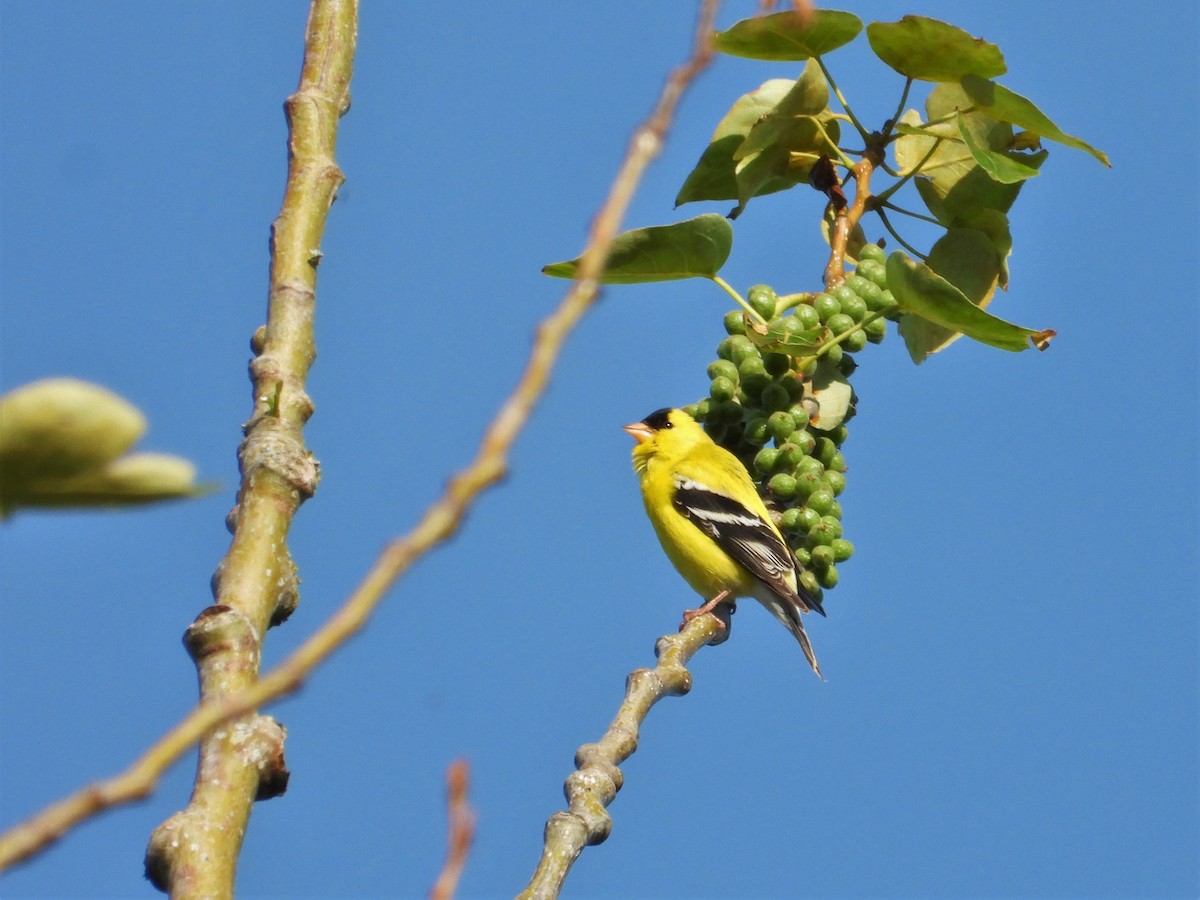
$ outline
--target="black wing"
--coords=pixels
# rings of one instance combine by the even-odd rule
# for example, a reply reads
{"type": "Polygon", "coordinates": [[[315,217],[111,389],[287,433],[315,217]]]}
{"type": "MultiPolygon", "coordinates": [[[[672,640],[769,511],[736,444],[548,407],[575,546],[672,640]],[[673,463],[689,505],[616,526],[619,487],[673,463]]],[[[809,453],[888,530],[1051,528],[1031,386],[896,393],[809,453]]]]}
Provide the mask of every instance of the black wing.
{"type": "Polygon", "coordinates": [[[795,590],[787,579],[788,573],[799,570],[794,555],[778,535],[757,515],[740,502],[687,477],[677,477],[673,503],[676,509],[698,527],[727,553],[775,593],[787,598],[798,597],[804,605],[824,614],[819,604],[798,586],[795,590]]]}

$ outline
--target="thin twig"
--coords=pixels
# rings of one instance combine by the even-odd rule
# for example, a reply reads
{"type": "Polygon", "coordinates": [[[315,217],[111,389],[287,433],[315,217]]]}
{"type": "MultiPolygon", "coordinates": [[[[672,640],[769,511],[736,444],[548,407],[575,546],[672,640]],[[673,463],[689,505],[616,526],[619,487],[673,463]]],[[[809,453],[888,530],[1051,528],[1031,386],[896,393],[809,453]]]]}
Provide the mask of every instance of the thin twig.
{"type": "Polygon", "coordinates": [[[869,144],[863,156],[853,167],[850,173],[855,182],[855,193],[853,203],[837,212],[831,234],[831,253],[824,275],[824,285],[827,292],[841,284],[845,276],[845,259],[848,242],[854,228],[860,221],[867,208],[867,202],[870,197],[870,182],[872,174],[883,158],[883,150],[869,144]]]}
{"type": "Polygon", "coordinates": [[[711,34],[718,0],[705,0],[699,19],[695,48],[689,61],[671,73],[650,116],[636,130],[607,197],[593,221],[577,279],[554,312],[539,325],[524,373],[486,431],[474,460],[450,480],[441,497],[430,506],[410,533],[389,543],[352,594],[334,614],[290,656],[250,686],[239,692],[201,703],[127,769],[115,777],[87,786],[0,835],[0,871],[31,856],[98,812],[148,796],[167,767],[217,725],[296,690],[312,670],[362,628],[390,587],[421,557],[456,533],[470,504],[505,475],[509,451],[546,388],[552,370],[570,333],[597,299],[601,273],[632,196],[650,162],[658,155],[683,92],[711,60],[711,34]]]}
{"type": "Polygon", "coordinates": [[[610,726],[598,742],[581,746],[575,756],[576,770],[567,778],[564,788],[569,810],[554,814],[546,823],[542,856],[530,882],[517,900],[549,900],[558,896],[569,870],[585,846],[602,843],[608,836],[612,825],[606,809],[622,786],[623,776],[618,766],[636,751],[640,727],[652,707],[663,697],[684,695],[690,690],[692,678],[685,665],[701,647],[723,632],[716,615],[708,614],[695,618],[678,633],[660,638],[656,645],[657,665],[652,669],[637,669],[628,677],[625,696],[610,726]]]}
{"type": "Polygon", "coordinates": [[[430,900],[451,900],[457,889],[475,833],[476,817],[468,802],[469,767],[465,760],[456,760],[447,770],[448,841],[446,862],[430,893],[430,900]]]}

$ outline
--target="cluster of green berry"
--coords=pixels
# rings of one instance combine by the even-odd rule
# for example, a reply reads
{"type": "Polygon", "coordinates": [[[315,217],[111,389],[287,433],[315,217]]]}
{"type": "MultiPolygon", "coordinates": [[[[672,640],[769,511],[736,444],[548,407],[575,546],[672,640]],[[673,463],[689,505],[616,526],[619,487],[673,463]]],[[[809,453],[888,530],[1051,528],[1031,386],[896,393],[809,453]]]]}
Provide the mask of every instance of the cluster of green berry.
{"type": "Polygon", "coordinates": [[[817,598],[838,583],[837,564],[849,559],[855,548],[843,535],[839,497],[846,487],[846,463],[841,450],[854,409],[854,397],[847,378],[857,366],[853,354],[884,338],[888,319],[895,317],[896,302],[887,289],[883,249],[871,244],[862,250],[857,270],[832,292],[779,297],[765,284],[750,288],[747,299],[758,319],[740,310],[727,314],[724,324],[728,335],[717,348],[718,359],[709,364],[710,396],[685,410],[703,424],[712,438],[738,456],[757,481],[770,511],[803,567],[802,586],[817,598]]]}

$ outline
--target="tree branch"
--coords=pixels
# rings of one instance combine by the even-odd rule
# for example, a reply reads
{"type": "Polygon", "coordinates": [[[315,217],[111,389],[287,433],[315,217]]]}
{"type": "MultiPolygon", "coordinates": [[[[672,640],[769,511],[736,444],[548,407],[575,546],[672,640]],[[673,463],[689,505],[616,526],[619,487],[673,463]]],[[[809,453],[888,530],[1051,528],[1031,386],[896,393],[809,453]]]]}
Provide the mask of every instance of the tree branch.
{"type": "Polygon", "coordinates": [[[706,614],[695,618],[678,633],[660,638],[655,647],[657,665],[652,669],[637,669],[628,677],[625,696],[612,723],[598,742],[581,746],[575,754],[576,770],[566,780],[564,788],[569,810],[554,814],[546,823],[542,857],[528,886],[518,896],[518,900],[546,900],[557,897],[571,867],[586,845],[600,844],[610,835],[612,823],[606,809],[622,786],[623,776],[618,766],[637,750],[640,726],[655,703],[664,697],[684,695],[691,689],[691,677],[685,665],[701,647],[724,633],[717,616],[706,614]]]}

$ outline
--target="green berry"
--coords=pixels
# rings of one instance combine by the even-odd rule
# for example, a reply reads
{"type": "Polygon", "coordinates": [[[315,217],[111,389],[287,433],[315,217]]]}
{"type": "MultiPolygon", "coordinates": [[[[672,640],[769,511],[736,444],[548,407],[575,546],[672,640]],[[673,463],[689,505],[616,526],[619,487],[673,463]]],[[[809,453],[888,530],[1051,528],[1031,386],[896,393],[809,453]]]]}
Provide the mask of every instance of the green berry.
{"type": "Polygon", "coordinates": [[[848,428],[843,423],[826,433],[829,438],[839,449],[848,437],[848,428]]]}
{"type": "Polygon", "coordinates": [[[735,310],[726,314],[723,324],[728,335],[744,335],[745,331],[745,324],[744,313],[740,310],[735,310]]]}
{"type": "Polygon", "coordinates": [[[774,319],[777,303],[777,297],[773,289],[766,285],[755,285],[750,288],[747,295],[748,302],[755,311],[766,320],[774,319]]]}
{"type": "Polygon", "coordinates": [[[802,511],[802,507],[791,507],[783,512],[780,519],[779,526],[782,530],[795,532],[797,530],[802,511]]]}
{"type": "Polygon", "coordinates": [[[805,505],[822,515],[826,515],[834,502],[833,495],[831,491],[824,487],[812,492],[809,496],[805,505]]]}
{"type": "Polygon", "coordinates": [[[807,303],[803,303],[796,306],[792,313],[792,319],[801,324],[801,330],[808,331],[815,329],[821,324],[820,316],[817,310],[813,305],[807,303]]]}
{"type": "Polygon", "coordinates": [[[838,583],[839,579],[836,567],[831,565],[828,569],[820,573],[818,580],[821,586],[826,589],[833,589],[838,583]]]}
{"type": "Polygon", "coordinates": [[[862,261],[868,260],[881,263],[885,261],[886,257],[886,252],[877,244],[869,243],[863,245],[858,254],[858,258],[862,261]]]}
{"type": "Polygon", "coordinates": [[[767,419],[764,417],[757,417],[752,419],[748,422],[744,431],[744,437],[747,443],[755,447],[761,447],[766,444],[769,437],[767,426],[767,419]]]}
{"type": "Polygon", "coordinates": [[[867,303],[862,296],[856,295],[854,297],[842,304],[842,308],[841,312],[849,317],[855,323],[861,322],[868,313],[867,303]]]}
{"type": "Polygon", "coordinates": [[[705,422],[710,418],[711,414],[712,401],[708,398],[704,398],[689,408],[684,408],[691,416],[699,422],[705,422]]]}
{"type": "Polygon", "coordinates": [[[788,391],[790,400],[794,402],[803,397],[804,385],[801,379],[794,372],[789,371],[776,380],[788,391]]]}
{"type": "Polygon", "coordinates": [[[711,421],[724,424],[733,424],[739,422],[742,416],[742,408],[738,403],[731,401],[713,402],[709,410],[708,419],[711,421]]]}
{"type": "Polygon", "coordinates": [[[845,355],[839,363],[839,370],[843,375],[848,376],[852,374],[857,369],[858,365],[857,361],[853,356],[845,355]]]}
{"type": "Polygon", "coordinates": [[[731,401],[736,391],[736,384],[728,378],[723,376],[718,376],[712,380],[710,387],[710,395],[713,400],[719,402],[731,401]]]}
{"type": "Polygon", "coordinates": [[[806,569],[810,567],[812,561],[810,551],[804,545],[792,548],[796,558],[802,568],[806,569]]]}
{"type": "Polygon", "coordinates": [[[869,320],[863,327],[863,331],[868,341],[877,344],[881,342],[886,335],[887,329],[887,320],[883,318],[869,320]]]}
{"type": "Polygon", "coordinates": [[[838,314],[841,310],[840,302],[833,296],[825,293],[820,293],[814,299],[812,305],[813,309],[817,312],[820,323],[826,323],[831,316],[838,314]]]}
{"type": "Polygon", "coordinates": [[[854,547],[849,541],[840,538],[834,540],[831,545],[835,558],[836,562],[842,562],[850,558],[854,551],[854,547]]]}
{"type": "MultiPolygon", "coordinates": [[[[779,455],[778,460],[778,465],[785,470],[795,472],[801,461],[806,458],[806,454],[802,448],[791,440],[785,442],[777,445],[779,455]]],[[[795,428],[792,433],[794,436],[795,428]]]]}
{"type": "Polygon", "coordinates": [[[815,437],[808,429],[799,430],[792,435],[791,441],[796,444],[807,458],[811,458],[811,454],[815,448],[815,437]]]}
{"type": "Polygon", "coordinates": [[[829,486],[832,493],[835,497],[839,496],[844,492],[846,484],[846,479],[844,474],[836,471],[827,471],[825,474],[825,479],[829,486]]]}
{"type": "Polygon", "coordinates": [[[771,448],[764,448],[755,455],[753,463],[755,469],[762,474],[768,474],[775,470],[781,455],[779,450],[771,448]]]}
{"type": "Polygon", "coordinates": [[[811,549],[810,557],[813,567],[820,571],[825,570],[835,564],[835,554],[831,546],[825,545],[817,545],[811,549]]]}
{"type": "Polygon", "coordinates": [[[832,535],[828,543],[832,543],[832,540],[840,538],[843,531],[841,521],[837,518],[830,515],[825,515],[821,517],[820,526],[826,534],[832,535]]]}
{"type": "MultiPolygon", "coordinates": [[[[786,409],[790,403],[790,397],[786,388],[778,382],[772,382],[763,389],[760,402],[763,409],[769,412],[781,411],[786,409]]],[[[787,415],[789,423],[792,419],[787,415]]]]}
{"type": "MultiPolygon", "coordinates": [[[[774,411],[768,418],[768,429],[777,446],[786,441],[795,430],[795,425],[790,414],[785,411],[774,411]]],[[[764,394],[764,396],[778,386],[773,385],[764,394]]]]}
{"type": "Polygon", "coordinates": [[[738,366],[739,378],[742,388],[748,396],[755,397],[761,394],[764,388],[772,382],[760,357],[754,356],[745,358],[738,366]]]}
{"type": "Polygon", "coordinates": [[[761,359],[761,353],[758,347],[748,338],[742,335],[728,337],[728,340],[732,346],[732,351],[729,359],[740,367],[743,362],[750,359],[761,359]]]}
{"type": "Polygon", "coordinates": [[[711,380],[719,377],[723,377],[735,383],[738,381],[738,367],[726,359],[719,359],[709,364],[707,368],[707,373],[711,380]]]}
{"type": "Polygon", "coordinates": [[[840,304],[844,302],[849,298],[855,295],[855,291],[846,282],[834,289],[833,294],[840,304]]]}
{"type": "Polygon", "coordinates": [[[867,336],[863,330],[859,329],[845,337],[841,343],[845,352],[850,353],[859,352],[864,349],[868,341],[867,336]]]}
{"type": "Polygon", "coordinates": [[[873,282],[862,274],[857,272],[846,279],[845,284],[848,287],[861,299],[866,296],[864,292],[872,290],[878,287],[873,282]]]}
{"type": "Polygon", "coordinates": [[[840,344],[831,346],[825,353],[824,356],[831,364],[836,365],[840,363],[844,355],[844,351],[840,344]]]}
{"type": "Polygon", "coordinates": [[[800,573],[799,582],[804,591],[815,598],[819,602],[821,598],[821,588],[816,576],[811,570],[806,569],[800,573]]]}
{"type": "Polygon", "coordinates": [[[868,300],[868,307],[873,312],[881,312],[885,314],[890,314],[894,312],[898,304],[890,290],[883,290],[880,294],[879,299],[873,303],[868,300]]]}
{"type": "Polygon", "coordinates": [[[797,429],[805,428],[808,424],[810,418],[808,410],[802,403],[793,403],[788,410],[797,429]]]}
{"type": "Polygon", "coordinates": [[[823,477],[819,474],[808,471],[803,471],[798,468],[794,470],[795,474],[796,485],[795,496],[802,498],[808,498],[816,491],[826,487],[823,477]]]}
{"type": "Polygon", "coordinates": [[[763,359],[764,365],[768,373],[774,377],[780,376],[791,370],[791,359],[786,354],[780,353],[769,352],[762,355],[763,359]]]}
{"type": "Polygon", "coordinates": [[[814,357],[806,359],[798,368],[798,371],[804,379],[811,379],[817,370],[818,364],[818,360],[814,357]]]}
{"type": "MultiPolygon", "coordinates": [[[[810,454],[801,459],[796,467],[797,475],[811,473],[819,479],[824,477],[825,466],[819,460],[812,456],[810,451],[810,454]]],[[[798,444],[800,435],[795,435],[798,444]]],[[[804,432],[806,435],[810,432],[804,432]]]]}
{"type": "Polygon", "coordinates": [[[831,505],[827,515],[831,516],[841,522],[842,516],[842,509],[840,503],[835,500],[831,505]]]}
{"type": "Polygon", "coordinates": [[[799,514],[796,520],[796,527],[806,533],[820,523],[821,517],[819,513],[806,506],[804,507],[799,507],[799,514]]]}
{"type": "Polygon", "coordinates": [[[834,335],[839,335],[847,331],[855,326],[854,320],[848,315],[843,312],[839,312],[829,318],[825,324],[834,335]]]}
{"type": "Polygon", "coordinates": [[[795,477],[786,473],[777,473],[771,477],[768,483],[768,490],[774,495],[782,499],[789,499],[795,495],[796,491],[797,481],[795,477]]]}
{"type": "Polygon", "coordinates": [[[807,532],[807,537],[810,544],[813,547],[831,544],[833,540],[840,536],[840,522],[838,531],[835,535],[829,527],[825,524],[825,517],[823,517],[807,532]]]}

